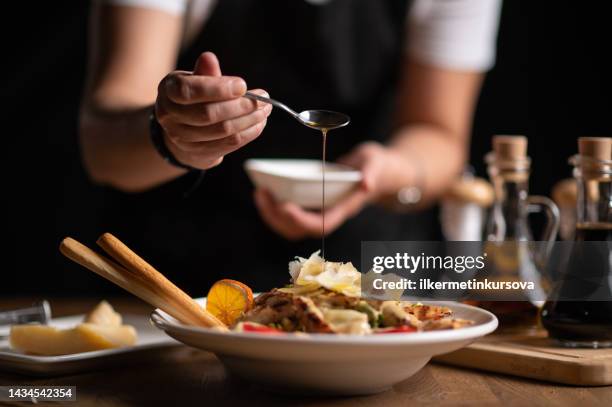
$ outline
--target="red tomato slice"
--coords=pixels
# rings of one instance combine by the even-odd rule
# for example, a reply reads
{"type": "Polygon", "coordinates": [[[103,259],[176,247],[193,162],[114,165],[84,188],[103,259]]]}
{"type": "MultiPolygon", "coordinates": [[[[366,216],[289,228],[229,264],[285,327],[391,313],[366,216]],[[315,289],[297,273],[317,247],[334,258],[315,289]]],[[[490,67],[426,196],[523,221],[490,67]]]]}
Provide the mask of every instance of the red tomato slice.
{"type": "Polygon", "coordinates": [[[418,330],[417,329],[411,326],[405,325],[403,326],[397,327],[381,331],[374,332],[377,334],[398,333],[410,333],[415,332],[418,330]]]}
{"type": "Polygon", "coordinates": [[[246,332],[255,332],[269,334],[281,334],[284,332],[283,331],[273,328],[265,326],[252,324],[244,323],[242,327],[243,331],[246,332]]]}

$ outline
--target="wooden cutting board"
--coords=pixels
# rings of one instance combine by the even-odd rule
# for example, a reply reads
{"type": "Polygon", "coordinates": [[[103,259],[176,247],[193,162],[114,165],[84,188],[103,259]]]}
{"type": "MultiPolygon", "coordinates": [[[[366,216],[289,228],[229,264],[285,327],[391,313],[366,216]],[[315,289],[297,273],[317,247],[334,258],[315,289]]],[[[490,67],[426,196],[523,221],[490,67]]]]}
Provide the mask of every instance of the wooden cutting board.
{"type": "Polygon", "coordinates": [[[494,333],[460,350],[433,358],[436,362],[502,373],[560,383],[584,386],[595,386],[612,385],[612,348],[604,349],[577,349],[560,347],[548,338],[545,331],[540,331],[528,333],[523,331],[519,332],[494,333]]]}

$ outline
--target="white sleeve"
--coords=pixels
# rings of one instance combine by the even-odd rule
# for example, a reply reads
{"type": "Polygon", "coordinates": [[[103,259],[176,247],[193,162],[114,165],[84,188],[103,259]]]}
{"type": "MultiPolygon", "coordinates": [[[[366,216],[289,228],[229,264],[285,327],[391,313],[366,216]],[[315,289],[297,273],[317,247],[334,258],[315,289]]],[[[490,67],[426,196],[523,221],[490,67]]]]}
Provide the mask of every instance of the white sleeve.
{"type": "Polygon", "coordinates": [[[124,6],[154,9],[166,12],[175,15],[184,14],[187,8],[187,4],[189,0],[101,0],[102,3],[124,6]]]}
{"type": "Polygon", "coordinates": [[[409,11],[407,33],[407,52],[420,62],[444,68],[471,71],[486,71],[494,65],[495,60],[497,33],[502,0],[415,0],[409,11]]]}

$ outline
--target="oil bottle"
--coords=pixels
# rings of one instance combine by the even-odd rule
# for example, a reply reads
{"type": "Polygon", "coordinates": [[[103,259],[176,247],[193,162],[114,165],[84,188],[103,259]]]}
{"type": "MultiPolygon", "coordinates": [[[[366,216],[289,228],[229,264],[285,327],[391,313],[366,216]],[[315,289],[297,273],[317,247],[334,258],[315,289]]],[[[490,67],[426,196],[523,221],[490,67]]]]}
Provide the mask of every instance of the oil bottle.
{"type": "Polygon", "coordinates": [[[485,249],[493,275],[502,280],[509,281],[533,281],[536,289],[530,292],[518,292],[507,293],[507,299],[502,292],[496,300],[481,304],[495,313],[500,319],[502,328],[510,326],[524,326],[535,328],[537,324],[537,312],[546,299],[549,287],[548,281],[543,271],[559,228],[559,210],[551,200],[542,196],[529,196],[528,190],[531,161],[527,154],[527,138],[523,136],[493,136],[493,150],[485,158],[488,168],[488,173],[494,188],[495,199],[489,218],[485,239],[485,249]],[[544,213],[546,217],[546,225],[541,239],[544,243],[534,244],[528,217],[532,213],[544,213]]]}

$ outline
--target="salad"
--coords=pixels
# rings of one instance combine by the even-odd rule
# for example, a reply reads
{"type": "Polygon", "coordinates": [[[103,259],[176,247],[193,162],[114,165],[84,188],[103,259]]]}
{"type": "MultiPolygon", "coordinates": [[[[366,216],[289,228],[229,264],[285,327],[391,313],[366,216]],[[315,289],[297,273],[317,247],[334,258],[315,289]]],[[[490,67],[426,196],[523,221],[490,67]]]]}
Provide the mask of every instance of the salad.
{"type": "Polygon", "coordinates": [[[454,318],[451,308],[404,301],[386,301],[361,298],[361,275],[352,264],[326,261],[316,251],[308,259],[298,257],[288,265],[292,283],[283,288],[277,288],[253,298],[252,293],[244,284],[231,280],[221,280],[212,287],[208,297],[207,310],[222,320],[235,331],[277,334],[286,333],[313,333],[362,335],[388,333],[406,333],[459,328],[471,325],[473,321],[454,318]]]}

